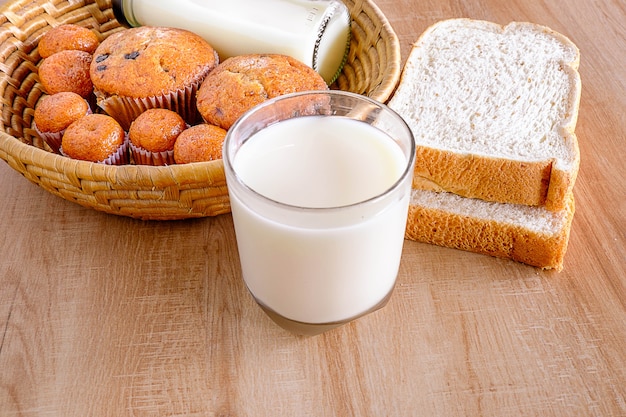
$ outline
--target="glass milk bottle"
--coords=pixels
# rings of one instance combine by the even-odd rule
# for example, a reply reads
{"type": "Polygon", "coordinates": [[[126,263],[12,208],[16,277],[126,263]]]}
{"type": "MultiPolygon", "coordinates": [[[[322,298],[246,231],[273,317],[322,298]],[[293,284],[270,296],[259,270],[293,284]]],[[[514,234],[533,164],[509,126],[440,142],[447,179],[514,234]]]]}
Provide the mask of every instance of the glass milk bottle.
{"type": "Polygon", "coordinates": [[[339,0],[112,0],[113,10],[118,21],[129,26],[139,26],[143,25],[175,27],[192,31],[201,36],[215,48],[222,61],[231,56],[255,53],[274,53],[292,56],[312,67],[330,84],[337,78],[346,59],[350,41],[350,14],[345,5],[339,0]]]}

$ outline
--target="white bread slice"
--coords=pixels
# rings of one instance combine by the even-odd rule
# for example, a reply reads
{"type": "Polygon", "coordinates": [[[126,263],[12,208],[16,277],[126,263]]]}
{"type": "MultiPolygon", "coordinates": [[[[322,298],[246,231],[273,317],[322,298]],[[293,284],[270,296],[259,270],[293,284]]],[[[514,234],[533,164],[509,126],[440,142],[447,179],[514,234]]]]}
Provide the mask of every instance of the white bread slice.
{"type": "Polygon", "coordinates": [[[539,206],[543,205],[551,211],[565,208],[579,169],[579,148],[574,131],[577,120],[581,89],[578,48],[567,38],[547,28],[530,23],[515,22],[503,27],[494,23],[467,19],[452,19],[439,22],[427,29],[415,44],[407,60],[398,88],[388,105],[405,118],[414,133],[418,147],[414,188],[448,191],[463,196],[491,201],[539,206]]]}
{"type": "Polygon", "coordinates": [[[563,269],[563,261],[567,249],[572,221],[575,209],[574,197],[572,193],[567,194],[565,209],[557,211],[550,211],[543,207],[489,202],[478,199],[465,198],[452,193],[427,191],[413,189],[411,198],[406,231],[407,239],[513,260],[545,269],[553,269],[559,272],[563,269]]]}

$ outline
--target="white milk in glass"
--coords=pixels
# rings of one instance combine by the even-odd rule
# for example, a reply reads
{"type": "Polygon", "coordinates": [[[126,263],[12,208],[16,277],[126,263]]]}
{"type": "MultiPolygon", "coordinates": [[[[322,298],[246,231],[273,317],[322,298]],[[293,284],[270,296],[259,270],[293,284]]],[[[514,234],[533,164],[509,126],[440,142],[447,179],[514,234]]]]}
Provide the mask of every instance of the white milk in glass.
{"type": "Polygon", "coordinates": [[[408,206],[409,191],[398,192],[392,202],[377,206],[375,198],[396,185],[407,167],[407,157],[396,142],[385,133],[365,123],[342,117],[308,116],[281,121],[256,133],[243,144],[234,158],[233,167],[242,182],[257,193],[277,202],[293,206],[295,217],[306,217],[309,210],[314,209],[307,221],[295,220],[264,199],[243,197],[246,193],[231,192],[231,203],[244,279],[249,289],[260,304],[287,319],[308,323],[327,323],[347,320],[370,310],[386,298],[393,289],[399,266],[408,206]],[[355,204],[374,198],[373,204],[355,204]]]}

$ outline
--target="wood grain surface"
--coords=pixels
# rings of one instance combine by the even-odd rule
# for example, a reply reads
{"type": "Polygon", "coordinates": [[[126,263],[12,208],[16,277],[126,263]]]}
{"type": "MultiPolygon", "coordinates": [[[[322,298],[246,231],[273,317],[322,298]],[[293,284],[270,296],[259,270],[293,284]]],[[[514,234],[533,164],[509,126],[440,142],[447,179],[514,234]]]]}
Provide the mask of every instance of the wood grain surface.
{"type": "Polygon", "coordinates": [[[437,20],[455,17],[485,19],[504,24],[514,20],[544,24],[570,37],[580,47],[583,90],[577,131],[581,150],[581,169],[575,189],[577,207],[563,273],[551,273],[505,260],[406,241],[396,289],[387,307],[340,328],[314,337],[295,336],[276,326],[256,305],[242,284],[231,215],[190,221],[144,222],[95,212],[55,197],[28,182],[6,164],[0,164],[0,416],[343,416],[626,416],[626,6],[622,0],[378,0],[378,4],[398,34],[404,58],[422,31],[437,20]]]}

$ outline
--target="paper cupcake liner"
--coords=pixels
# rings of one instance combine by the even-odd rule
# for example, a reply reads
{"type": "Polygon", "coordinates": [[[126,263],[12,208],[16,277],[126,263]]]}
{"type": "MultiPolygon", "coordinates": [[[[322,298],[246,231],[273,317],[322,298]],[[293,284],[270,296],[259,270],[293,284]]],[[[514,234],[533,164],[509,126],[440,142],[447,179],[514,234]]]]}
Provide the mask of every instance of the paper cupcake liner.
{"type": "Polygon", "coordinates": [[[65,131],[65,129],[59,132],[43,132],[38,129],[35,123],[34,127],[36,131],[39,136],[50,148],[54,153],[60,153],[60,149],[61,145],[62,137],[65,131]]]}
{"type": "Polygon", "coordinates": [[[135,145],[129,141],[131,157],[134,163],[138,165],[145,165],[162,166],[175,164],[174,155],[174,151],[170,150],[161,152],[155,152],[149,151],[141,147],[135,145]]]}
{"type": "Polygon", "coordinates": [[[115,152],[106,159],[98,162],[103,164],[110,165],[125,165],[130,163],[129,150],[129,141],[128,134],[125,134],[124,140],[122,144],[118,148],[116,152],[115,152]]]}
{"type": "Polygon", "coordinates": [[[153,108],[165,108],[176,112],[189,124],[194,124],[201,119],[197,110],[195,97],[202,80],[194,84],[172,92],[161,95],[144,98],[136,98],[124,96],[114,96],[98,99],[98,106],[111,116],[117,120],[126,132],[130,127],[131,123],[141,114],[147,110],[153,108]]]}

